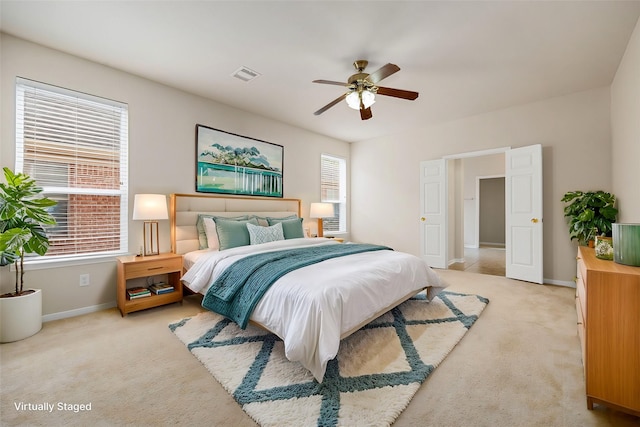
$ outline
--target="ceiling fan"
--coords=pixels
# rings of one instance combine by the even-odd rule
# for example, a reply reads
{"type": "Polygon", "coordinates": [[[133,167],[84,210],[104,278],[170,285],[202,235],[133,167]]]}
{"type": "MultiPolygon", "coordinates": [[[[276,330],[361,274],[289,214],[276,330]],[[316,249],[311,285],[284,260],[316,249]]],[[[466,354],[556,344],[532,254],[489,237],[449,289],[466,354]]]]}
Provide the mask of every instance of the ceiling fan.
{"type": "Polygon", "coordinates": [[[400,69],[397,65],[389,63],[370,74],[365,73],[364,71],[369,62],[365,60],[356,60],[353,64],[358,72],[348,78],[347,83],[327,80],[314,80],[313,83],[328,84],[333,85],[344,86],[348,88],[346,92],[328,104],[316,111],[313,115],[319,115],[340,102],[345,99],[349,107],[360,110],[360,115],[362,120],[367,120],[372,117],[371,106],[375,101],[375,94],[410,100],[414,100],[419,96],[418,92],[389,88],[376,85],[377,83],[386,78],[399,71],[400,69]]]}

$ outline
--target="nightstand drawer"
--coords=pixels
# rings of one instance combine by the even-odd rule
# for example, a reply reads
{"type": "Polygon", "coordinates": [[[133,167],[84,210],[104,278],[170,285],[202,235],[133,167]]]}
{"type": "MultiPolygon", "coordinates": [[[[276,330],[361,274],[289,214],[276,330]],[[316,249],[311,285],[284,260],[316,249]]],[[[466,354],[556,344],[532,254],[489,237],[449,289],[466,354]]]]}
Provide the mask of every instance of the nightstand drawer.
{"type": "Polygon", "coordinates": [[[148,261],[141,263],[136,263],[128,264],[126,270],[125,279],[128,279],[140,277],[144,277],[178,271],[182,270],[182,263],[181,258],[176,258],[172,259],[158,260],[152,261],[148,261]]]}

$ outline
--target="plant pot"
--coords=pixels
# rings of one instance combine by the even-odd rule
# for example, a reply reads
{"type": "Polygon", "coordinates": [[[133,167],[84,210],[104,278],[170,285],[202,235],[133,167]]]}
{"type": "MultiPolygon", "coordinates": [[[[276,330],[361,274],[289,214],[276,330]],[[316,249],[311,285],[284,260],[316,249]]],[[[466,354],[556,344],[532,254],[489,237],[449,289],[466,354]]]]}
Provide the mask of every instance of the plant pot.
{"type": "Polygon", "coordinates": [[[40,331],[42,327],[42,291],[39,289],[34,289],[34,293],[13,297],[0,298],[0,342],[4,343],[16,341],[24,339],[33,335],[40,331]]]}
{"type": "Polygon", "coordinates": [[[617,263],[633,266],[640,266],[640,224],[620,223],[614,223],[613,226],[614,252],[614,261],[617,263]]]}
{"type": "Polygon", "coordinates": [[[595,241],[595,254],[597,258],[607,260],[613,260],[614,256],[613,239],[609,237],[596,236],[595,241]]]}

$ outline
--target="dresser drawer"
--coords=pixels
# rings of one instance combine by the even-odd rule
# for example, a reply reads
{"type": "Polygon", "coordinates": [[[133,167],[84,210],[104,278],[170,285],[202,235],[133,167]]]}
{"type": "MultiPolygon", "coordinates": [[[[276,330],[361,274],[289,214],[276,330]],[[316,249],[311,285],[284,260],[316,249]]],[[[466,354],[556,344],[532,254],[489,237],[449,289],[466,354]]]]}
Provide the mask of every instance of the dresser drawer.
{"type": "Polygon", "coordinates": [[[586,285],[587,277],[586,268],[583,261],[578,257],[577,261],[576,283],[577,309],[580,308],[583,321],[586,325],[587,315],[587,298],[586,285]]]}
{"type": "Polygon", "coordinates": [[[586,266],[584,262],[581,258],[577,257],[577,271],[576,273],[578,278],[583,280],[584,283],[588,282],[587,281],[587,271],[586,266]]]}
{"type": "Polygon", "coordinates": [[[583,364],[583,368],[586,376],[586,343],[585,339],[586,335],[586,327],[582,313],[582,309],[581,304],[579,298],[576,297],[577,326],[577,330],[581,346],[581,351],[583,364]]]}
{"type": "Polygon", "coordinates": [[[587,295],[585,286],[584,282],[580,277],[576,281],[576,309],[580,311],[581,317],[584,324],[586,324],[587,318],[587,295]]]}

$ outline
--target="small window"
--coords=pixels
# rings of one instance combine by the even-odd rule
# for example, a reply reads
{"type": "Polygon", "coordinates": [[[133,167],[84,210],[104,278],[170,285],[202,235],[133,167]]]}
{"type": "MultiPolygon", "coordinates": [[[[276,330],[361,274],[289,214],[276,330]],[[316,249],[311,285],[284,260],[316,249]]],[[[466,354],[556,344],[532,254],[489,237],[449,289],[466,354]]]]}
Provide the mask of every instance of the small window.
{"type": "Polygon", "coordinates": [[[346,160],[342,158],[322,154],[321,159],[321,202],[334,203],[335,218],[327,218],[323,220],[323,232],[328,233],[343,233],[347,232],[347,227],[346,220],[347,216],[346,211],[346,201],[347,197],[346,190],[346,160]]]}
{"type": "Polygon", "coordinates": [[[127,218],[128,182],[128,106],[121,103],[29,80],[18,78],[16,86],[16,171],[30,175],[43,190],[43,194],[59,203],[49,210],[58,223],[47,230],[51,246],[45,257],[74,256],[119,253],[126,252],[128,247],[128,222],[127,218]]]}

